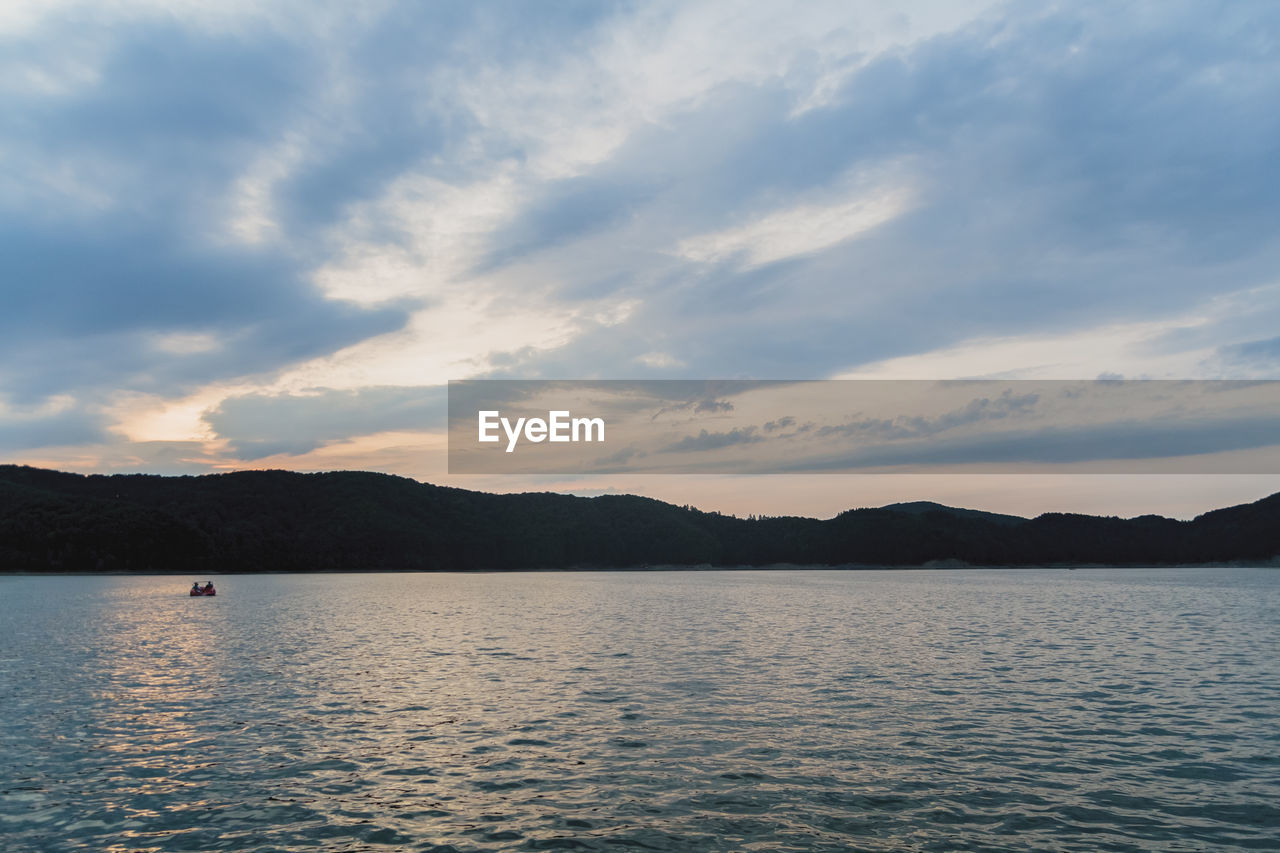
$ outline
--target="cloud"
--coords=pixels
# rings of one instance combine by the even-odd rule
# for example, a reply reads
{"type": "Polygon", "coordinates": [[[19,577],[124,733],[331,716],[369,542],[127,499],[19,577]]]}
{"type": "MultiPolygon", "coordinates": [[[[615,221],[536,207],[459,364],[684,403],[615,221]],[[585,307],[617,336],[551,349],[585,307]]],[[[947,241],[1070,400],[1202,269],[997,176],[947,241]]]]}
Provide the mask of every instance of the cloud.
{"type": "Polygon", "coordinates": [[[104,223],[97,232],[60,227],[39,229],[11,223],[0,232],[0,250],[9,260],[11,277],[4,286],[7,310],[0,315],[0,351],[6,356],[0,377],[11,394],[33,399],[56,393],[104,388],[173,392],[212,380],[266,372],[399,328],[408,316],[400,305],[366,309],[320,297],[286,258],[255,253],[230,253],[208,245],[184,245],[185,238],[157,222],[144,230],[120,229],[104,223]],[[189,349],[174,348],[185,340],[189,349]]]}
{"type": "Polygon", "coordinates": [[[308,394],[252,394],[228,398],[202,418],[221,439],[226,439],[239,458],[256,459],[278,454],[302,454],[328,443],[374,433],[398,430],[424,431],[443,430],[445,423],[445,388],[438,386],[422,387],[372,387],[350,390],[318,389],[308,394]]]}
{"type": "Polygon", "coordinates": [[[1264,473],[1280,469],[1276,435],[1280,435],[1280,416],[1245,416],[1226,421],[1220,419],[1130,423],[1122,422],[1066,427],[1055,426],[914,442],[892,443],[816,458],[783,461],[773,469],[778,472],[837,471],[905,466],[907,470],[926,470],[945,465],[1024,466],[1021,470],[1044,471],[1049,464],[1097,463],[1087,470],[1104,473],[1264,473]],[[1237,459],[1216,455],[1259,450],[1266,453],[1237,459]],[[1143,469],[1142,462],[1153,463],[1143,469]]]}
{"type": "MultiPolygon", "coordinates": [[[[718,399],[712,396],[702,396],[695,399],[691,399],[665,405],[655,411],[650,420],[656,420],[662,415],[680,412],[691,412],[695,415],[728,413],[734,411],[734,404],[727,400],[718,399]]],[[[659,391],[663,390],[659,385],[659,391]]]]}
{"type": "MultiPolygon", "coordinates": [[[[948,431],[977,424],[999,421],[1022,415],[1031,415],[1040,397],[1038,392],[1015,393],[1009,388],[997,396],[976,398],[960,408],[935,416],[899,416],[892,418],[859,418],[840,424],[820,427],[814,433],[817,437],[836,436],[856,436],[888,441],[907,439],[931,438],[948,431]]],[[[769,423],[764,428],[769,432],[769,423]]]]}
{"type": "Polygon", "coordinates": [[[662,452],[682,453],[712,450],[735,445],[748,444],[764,441],[764,437],[758,434],[754,425],[721,432],[712,432],[702,429],[697,436],[686,436],[662,448],[662,452]]]}
{"type": "Polygon", "coordinates": [[[1262,33],[1280,30],[1275,10],[1259,4],[1231,4],[1210,20],[1190,6],[1114,15],[1090,3],[1050,10],[1016,3],[972,26],[873,59],[848,76],[823,102],[796,115],[798,81],[785,76],[712,89],[693,107],[631,137],[585,176],[624,204],[626,215],[593,220],[589,229],[554,227],[510,262],[512,274],[558,282],[565,299],[611,295],[641,300],[624,324],[606,329],[586,328],[561,348],[528,354],[507,373],[638,375],[825,376],[861,364],[1010,333],[1057,334],[1196,311],[1231,287],[1242,292],[1273,279],[1280,257],[1266,234],[1280,207],[1274,181],[1250,178],[1276,173],[1268,152],[1279,122],[1264,106],[1280,89],[1264,38],[1238,43],[1240,28],[1262,33]],[[859,240],[859,186],[910,186],[912,201],[859,240]],[[636,360],[656,350],[662,362],[636,360]]]}
{"type": "Polygon", "coordinates": [[[788,428],[796,424],[796,419],[792,416],[785,416],[774,420],[770,420],[763,425],[763,430],[768,433],[788,428]]]}
{"type": "MultiPolygon", "coordinates": [[[[45,27],[68,26],[73,39],[91,42],[96,64],[74,87],[55,96],[29,89],[12,97],[0,123],[6,153],[13,165],[0,206],[0,254],[7,258],[0,328],[0,383],[12,396],[32,400],[67,391],[98,399],[122,389],[177,393],[213,380],[272,371],[402,327],[409,316],[404,304],[365,308],[325,298],[310,281],[310,261],[281,246],[248,247],[228,241],[224,228],[225,198],[247,158],[285,132],[313,84],[317,58],[269,30],[229,35],[179,25],[175,19],[155,18],[121,30],[95,31],[56,19],[45,27]]],[[[19,42],[22,50],[56,35],[41,28],[19,42]]]]}
{"type": "Polygon", "coordinates": [[[630,460],[644,458],[648,453],[633,446],[628,446],[612,454],[595,459],[592,465],[604,469],[610,469],[625,470],[630,460]]]}
{"type": "Polygon", "coordinates": [[[1280,336],[1265,339],[1253,340],[1221,347],[1216,354],[1220,359],[1237,368],[1260,368],[1272,374],[1280,370],[1280,336]]]}
{"type": "Polygon", "coordinates": [[[1271,431],[1280,416],[1280,381],[1129,381],[1101,380],[899,381],[757,382],[715,382],[717,395],[734,401],[732,408],[711,415],[717,429],[702,428],[697,418],[656,419],[652,414],[664,388],[692,390],[698,383],[649,381],[592,382],[496,380],[461,384],[493,393],[479,401],[451,393],[450,463],[455,473],[592,473],[600,471],[639,473],[770,473],[900,467],[916,471],[946,465],[991,466],[1020,465],[1019,471],[1038,472],[1062,463],[1101,463],[1109,471],[1147,472],[1280,470],[1280,434],[1271,431]],[[489,406],[512,418],[562,409],[603,419],[615,450],[603,459],[595,444],[509,454],[476,441],[476,411],[489,406]],[[750,451],[730,459],[718,450],[749,445],[750,451]],[[1220,455],[1265,450],[1246,459],[1220,455]]]}
{"type": "MultiPolygon", "coordinates": [[[[1280,218],[1274,151],[1280,83],[1273,52],[1280,11],[1269,3],[1177,4],[914,3],[892,13],[844,2],[751,6],[709,0],[684,4],[429,4],[166,7],[161,4],[55,7],[0,21],[0,147],[8,166],[0,177],[0,390],[18,407],[68,393],[85,413],[135,392],[181,398],[219,388],[234,395],[213,417],[236,453],[288,452],[403,422],[388,387],[474,376],[818,378],[864,369],[938,377],[1030,369],[1079,375],[1269,375],[1280,300],[1273,223],[1280,218]],[[350,412],[363,386],[372,394],[363,421],[350,412]]],[[[67,416],[49,437],[91,436],[96,418],[67,416]]],[[[16,443],[39,440],[15,414],[2,415],[16,443]]]]}
{"type": "Polygon", "coordinates": [[[900,189],[882,189],[865,198],[821,206],[804,205],[772,213],[747,225],[685,239],[676,246],[678,254],[693,262],[712,262],[742,256],[747,267],[754,267],[791,257],[807,255],[839,244],[901,215],[909,205],[909,193],[900,189]]]}
{"type": "Polygon", "coordinates": [[[102,416],[73,408],[69,411],[31,416],[0,417],[0,451],[9,452],[28,450],[35,448],[68,446],[90,444],[103,440],[106,436],[105,426],[102,416]]]}

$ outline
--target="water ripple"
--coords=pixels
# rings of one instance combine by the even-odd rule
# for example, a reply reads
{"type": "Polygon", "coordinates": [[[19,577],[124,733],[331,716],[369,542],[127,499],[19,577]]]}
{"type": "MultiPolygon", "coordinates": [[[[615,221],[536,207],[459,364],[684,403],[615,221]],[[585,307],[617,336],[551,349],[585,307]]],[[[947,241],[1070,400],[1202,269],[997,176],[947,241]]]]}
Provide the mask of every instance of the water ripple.
{"type": "Polygon", "coordinates": [[[788,851],[837,850],[1274,850],[1280,822],[1280,573],[1262,570],[861,572],[784,572],[226,577],[217,599],[187,599],[188,578],[0,578],[0,833],[6,850],[464,851],[535,850],[788,851]]]}

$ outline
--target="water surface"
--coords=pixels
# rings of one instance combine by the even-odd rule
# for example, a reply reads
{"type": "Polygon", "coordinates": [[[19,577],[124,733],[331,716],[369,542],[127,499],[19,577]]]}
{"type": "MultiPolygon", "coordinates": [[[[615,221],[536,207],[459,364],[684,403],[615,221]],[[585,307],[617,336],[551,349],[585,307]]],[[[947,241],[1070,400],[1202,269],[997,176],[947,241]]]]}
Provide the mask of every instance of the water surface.
{"type": "Polygon", "coordinates": [[[0,837],[4,850],[708,850],[1276,850],[1280,845],[1280,571],[1184,570],[844,571],[217,576],[217,598],[188,598],[191,577],[0,578],[0,837]]]}

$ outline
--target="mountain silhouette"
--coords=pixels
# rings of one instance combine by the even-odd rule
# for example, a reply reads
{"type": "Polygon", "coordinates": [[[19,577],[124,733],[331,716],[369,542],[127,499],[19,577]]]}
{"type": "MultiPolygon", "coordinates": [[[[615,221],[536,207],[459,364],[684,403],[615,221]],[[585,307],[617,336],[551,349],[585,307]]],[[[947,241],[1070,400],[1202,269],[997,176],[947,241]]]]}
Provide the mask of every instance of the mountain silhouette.
{"type": "Polygon", "coordinates": [[[907,566],[1164,565],[1270,561],[1280,554],[1280,493],[1250,504],[1215,510],[1187,522],[1149,515],[1128,519],[1051,512],[1032,519],[920,502],[850,510],[828,520],[794,517],[734,517],[631,495],[573,496],[551,493],[495,494],[434,485],[382,473],[251,471],[197,476],[81,475],[22,466],[0,466],[0,572],[256,572],[638,568],[661,566],[764,566],[787,563],[826,566],[907,566]]]}

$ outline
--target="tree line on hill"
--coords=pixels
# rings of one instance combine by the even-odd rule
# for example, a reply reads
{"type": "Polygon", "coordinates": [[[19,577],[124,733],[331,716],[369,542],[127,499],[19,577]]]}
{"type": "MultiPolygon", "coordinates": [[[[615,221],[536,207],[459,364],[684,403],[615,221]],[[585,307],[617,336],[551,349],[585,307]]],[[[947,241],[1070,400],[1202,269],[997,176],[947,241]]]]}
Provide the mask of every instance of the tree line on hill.
{"type": "Polygon", "coordinates": [[[763,566],[784,563],[832,566],[998,565],[1019,566],[1067,564],[1150,565],[1269,561],[1280,554],[1280,493],[1250,504],[1208,512],[1188,522],[1149,515],[1131,519],[1052,513],[1029,519],[923,504],[849,510],[829,520],[794,517],[738,518],[626,494],[585,498],[552,493],[492,494],[421,483],[407,478],[364,472],[299,473],[284,471],[249,471],[204,476],[80,475],[21,466],[0,466],[0,572],[257,572],[631,568],[671,565],[712,566],[763,566]]]}

